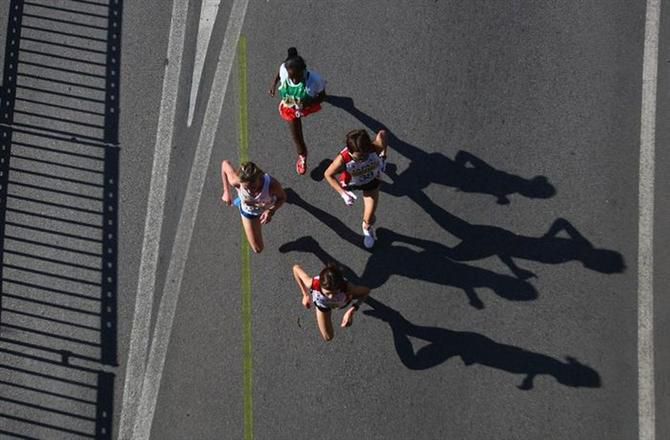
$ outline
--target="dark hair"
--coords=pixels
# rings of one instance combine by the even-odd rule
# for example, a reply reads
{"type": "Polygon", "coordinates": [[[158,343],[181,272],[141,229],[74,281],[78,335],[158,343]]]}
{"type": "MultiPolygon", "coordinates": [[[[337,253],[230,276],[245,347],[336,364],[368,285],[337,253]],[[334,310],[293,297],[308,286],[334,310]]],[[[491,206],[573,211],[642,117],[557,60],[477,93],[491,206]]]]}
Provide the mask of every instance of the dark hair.
{"type": "Polygon", "coordinates": [[[245,183],[254,182],[261,176],[264,174],[264,171],[259,168],[254,162],[249,161],[241,163],[240,167],[238,171],[240,181],[245,183]]]}
{"type": "Polygon", "coordinates": [[[347,133],[345,142],[348,150],[353,153],[364,153],[364,154],[372,152],[373,150],[372,142],[366,130],[364,129],[356,129],[347,133]]]}
{"type": "Polygon", "coordinates": [[[288,69],[295,70],[299,72],[302,72],[306,70],[306,64],[303,58],[298,55],[298,50],[294,47],[290,47],[288,50],[288,55],[284,63],[285,67],[288,69]]]}
{"type": "Polygon", "coordinates": [[[321,287],[326,289],[330,291],[341,291],[346,289],[346,281],[341,271],[336,264],[331,262],[327,264],[325,268],[320,272],[319,278],[321,287]]]}

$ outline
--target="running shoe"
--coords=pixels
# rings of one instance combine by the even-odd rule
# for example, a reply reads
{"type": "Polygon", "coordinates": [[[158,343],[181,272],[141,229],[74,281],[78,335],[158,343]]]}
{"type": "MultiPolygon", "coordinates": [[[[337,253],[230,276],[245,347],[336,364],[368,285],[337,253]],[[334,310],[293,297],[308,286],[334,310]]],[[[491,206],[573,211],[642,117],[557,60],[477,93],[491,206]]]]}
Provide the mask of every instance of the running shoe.
{"type": "Polygon", "coordinates": [[[365,248],[370,249],[374,246],[376,239],[376,234],[373,227],[371,226],[367,229],[363,227],[363,229],[362,227],[364,238],[364,244],[365,248]]]}
{"type": "Polygon", "coordinates": [[[299,155],[297,160],[296,163],[296,171],[299,175],[303,175],[306,173],[307,167],[306,160],[306,156],[300,155],[299,155]]]}

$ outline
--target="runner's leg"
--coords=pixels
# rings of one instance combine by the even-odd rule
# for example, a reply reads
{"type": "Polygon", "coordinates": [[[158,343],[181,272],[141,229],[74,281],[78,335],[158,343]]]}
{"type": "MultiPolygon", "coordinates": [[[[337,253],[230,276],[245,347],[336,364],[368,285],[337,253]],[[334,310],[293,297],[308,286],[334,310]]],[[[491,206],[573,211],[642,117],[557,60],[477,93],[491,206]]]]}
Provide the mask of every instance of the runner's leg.
{"type": "Polygon", "coordinates": [[[363,191],[364,207],[363,223],[362,226],[364,238],[364,246],[369,249],[373,247],[376,240],[376,235],[372,226],[375,222],[376,219],[375,214],[379,199],[379,188],[371,191],[363,191]]]}
{"type": "Polygon", "coordinates": [[[375,223],[376,219],[375,214],[379,201],[379,188],[369,191],[364,191],[363,193],[364,207],[363,222],[363,226],[366,230],[375,223]]]}
{"type": "Polygon", "coordinates": [[[301,118],[296,118],[288,122],[290,130],[298,155],[307,156],[307,148],[304,139],[301,118]]]}
{"type": "Polygon", "coordinates": [[[241,216],[242,222],[246,237],[251,249],[256,253],[261,253],[264,247],[262,236],[262,231],[261,226],[260,219],[257,218],[253,219],[249,219],[241,216]]]}
{"type": "Polygon", "coordinates": [[[331,319],[331,312],[324,312],[317,308],[315,308],[316,312],[317,323],[322,337],[327,342],[333,339],[334,335],[331,319]]]}

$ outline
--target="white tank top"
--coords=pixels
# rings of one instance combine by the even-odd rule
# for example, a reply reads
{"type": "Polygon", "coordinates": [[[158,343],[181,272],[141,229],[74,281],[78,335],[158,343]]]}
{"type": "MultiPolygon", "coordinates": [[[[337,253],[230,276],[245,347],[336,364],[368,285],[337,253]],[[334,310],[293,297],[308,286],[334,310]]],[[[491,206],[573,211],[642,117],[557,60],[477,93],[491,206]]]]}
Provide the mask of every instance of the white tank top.
{"type": "Polygon", "coordinates": [[[380,157],[374,152],[369,153],[367,158],[362,161],[355,161],[346,146],[340,153],[345,163],[346,172],[352,177],[348,184],[358,186],[366,184],[372,181],[380,175],[382,162],[380,157]]]}
{"type": "Polygon", "coordinates": [[[276,197],[270,194],[270,184],[272,179],[270,175],[266,173],[264,176],[264,180],[262,189],[256,196],[252,196],[249,192],[240,185],[237,189],[238,196],[240,200],[240,208],[245,212],[252,215],[259,215],[264,211],[274,205],[276,201],[276,197]]]}
{"type": "Polygon", "coordinates": [[[333,309],[340,308],[346,306],[351,299],[347,293],[342,291],[337,292],[331,297],[324,295],[321,291],[319,276],[317,276],[312,279],[312,283],[310,291],[314,304],[322,308],[333,309]]]}

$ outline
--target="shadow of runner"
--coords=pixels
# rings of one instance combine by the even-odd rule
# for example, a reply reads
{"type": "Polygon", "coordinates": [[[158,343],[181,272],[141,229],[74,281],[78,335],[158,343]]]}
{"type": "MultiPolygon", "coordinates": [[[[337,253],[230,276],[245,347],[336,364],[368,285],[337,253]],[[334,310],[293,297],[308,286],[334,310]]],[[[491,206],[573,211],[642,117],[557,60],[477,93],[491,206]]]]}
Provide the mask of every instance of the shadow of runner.
{"type": "Polygon", "coordinates": [[[110,0],[54,2],[11,0],[5,58],[2,107],[0,114],[0,256],[1,265],[0,330],[0,434],[20,438],[76,439],[81,438],[112,439],[114,368],[117,364],[117,261],[119,146],[119,103],[122,0],[110,0]]]}
{"type": "Polygon", "coordinates": [[[337,217],[311,204],[305,200],[291,188],[285,188],[287,199],[287,203],[298,206],[322,222],[337,234],[340,238],[354,246],[369,252],[373,251],[363,246],[362,234],[356,233],[347,226],[337,217]]]}
{"type": "Polygon", "coordinates": [[[396,137],[384,124],[357,108],[350,97],[329,95],[326,99],[328,103],[349,113],[374,132],[384,129],[388,132],[390,148],[404,156],[411,161],[407,169],[400,174],[396,174],[394,164],[388,164],[386,173],[393,181],[392,185],[385,184],[381,187],[383,191],[398,197],[412,194],[425,188],[434,183],[452,187],[464,192],[487,194],[494,196],[499,204],[510,204],[509,195],[518,194],[530,198],[549,198],[555,195],[556,191],[545,176],[538,176],[528,179],[499,170],[469,152],[459,151],[453,160],[440,153],[429,153],[396,137]]]}
{"type": "Polygon", "coordinates": [[[451,259],[458,261],[471,261],[497,255],[519,279],[525,279],[535,276],[530,271],[519,268],[514,261],[514,257],[549,264],[558,264],[577,260],[586,268],[605,274],[620,273],[626,269],[622,254],[612,250],[595,248],[567,219],[559,218],[554,221],[545,234],[539,237],[532,237],[520,235],[496,226],[470,224],[434,203],[429,197],[422,193],[416,195],[421,204],[442,228],[462,241],[452,248],[442,246],[442,252],[451,259]],[[568,237],[558,236],[563,231],[568,237]]]}
{"type": "MultiPolygon", "coordinates": [[[[479,297],[477,290],[482,288],[489,289],[502,298],[513,301],[526,301],[536,299],[538,295],[533,286],[525,281],[491,271],[451,261],[439,252],[442,245],[426,240],[415,239],[395,233],[381,227],[378,231],[378,241],[375,252],[371,253],[362,275],[355,281],[373,289],[377,289],[384,285],[392,275],[397,275],[461,289],[466,294],[470,305],[478,309],[484,308],[484,304],[479,297]],[[422,247],[422,251],[416,251],[405,246],[397,245],[396,242],[410,243],[422,247]]],[[[311,237],[302,237],[296,240],[282,245],[278,250],[283,253],[292,252],[304,252],[313,254],[325,264],[336,260],[329,254],[311,237]]],[[[347,268],[346,273],[350,276],[354,272],[347,268]]]]}
{"type": "Polygon", "coordinates": [[[398,312],[369,296],[366,302],[373,310],[364,310],[364,314],[382,320],[390,325],[396,350],[401,361],[408,368],[414,370],[422,370],[434,367],[455,357],[460,357],[465,366],[477,364],[525,376],[517,388],[530,391],[534,386],[533,382],[536,376],[547,375],[554,377],[560,384],[572,387],[581,387],[600,388],[601,380],[597,371],[571,357],[567,357],[564,361],[517,347],[499,343],[478,333],[453,331],[444,328],[421,326],[411,323],[398,312]],[[414,349],[410,337],[427,341],[428,345],[424,346],[418,350],[414,349]]]}

